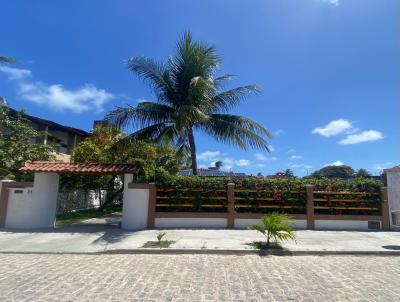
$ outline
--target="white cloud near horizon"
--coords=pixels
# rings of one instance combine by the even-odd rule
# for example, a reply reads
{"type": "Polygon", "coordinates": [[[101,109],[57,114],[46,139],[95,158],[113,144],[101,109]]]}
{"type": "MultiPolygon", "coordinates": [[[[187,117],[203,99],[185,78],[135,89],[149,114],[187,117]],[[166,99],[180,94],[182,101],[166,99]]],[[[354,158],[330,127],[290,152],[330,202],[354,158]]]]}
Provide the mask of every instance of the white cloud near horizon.
{"type": "Polygon", "coordinates": [[[392,162],[387,162],[383,163],[377,163],[373,165],[373,170],[379,171],[379,172],[385,169],[394,167],[396,165],[392,162]]]}
{"type": "Polygon", "coordinates": [[[255,155],[255,159],[259,161],[264,161],[262,162],[269,161],[275,161],[279,158],[275,157],[268,157],[265,155],[261,153],[256,153],[255,155]]]}
{"type": "Polygon", "coordinates": [[[313,168],[311,167],[313,166],[306,164],[290,164],[289,166],[290,168],[305,169],[305,170],[313,168]]]}
{"type": "Polygon", "coordinates": [[[317,134],[321,135],[325,137],[330,137],[336,135],[337,135],[346,131],[352,129],[352,123],[347,120],[340,118],[341,119],[334,120],[330,122],[326,125],[321,127],[316,127],[312,132],[313,134],[317,134]]]}
{"type": "Polygon", "coordinates": [[[245,167],[250,165],[251,163],[251,161],[249,160],[244,159],[240,159],[236,161],[235,164],[236,166],[245,167]]]}
{"type": "Polygon", "coordinates": [[[304,156],[297,155],[293,155],[289,157],[291,158],[289,159],[294,159],[295,160],[304,158],[302,157],[304,156]]]}
{"type": "Polygon", "coordinates": [[[383,134],[379,131],[373,130],[367,130],[369,131],[364,131],[360,133],[352,134],[349,135],[345,138],[339,141],[338,143],[344,145],[356,144],[364,142],[375,141],[380,140],[384,138],[383,134]]]}
{"type": "Polygon", "coordinates": [[[52,109],[59,110],[67,110],[76,113],[80,113],[92,110],[99,112],[103,111],[103,107],[105,103],[115,98],[115,95],[103,89],[99,89],[94,85],[90,84],[86,84],[76,89],[67,89],[61,84],[56,84],[48,85],[42,82],[32,80],[32,72],[27,69],[16,68],[7,66],[0,66],[0,72],[4,73],[8,78],[16,83],[17,87],[17,95],[24,100],[40,105],[46,106],[52,109]]]}
{"type": "Polygon", "coordinates": [[[331,166],[341,166],[345,164],[340,160],[337,160],[337,161],[327,164],[324,165],[324,167],[331,166]]]}
{"type": "Polygon", "coordinates": [[[197,155],[197,159],[200,161],[217,161],[219,156],[221,156],[222,155],[220,151],[204,151],[206,152],[198,153],[197,155]]]}
{"type": "Polygon", "coordinates": [[[341,134],[346,134],[345,138],[338,141],[339,144],[344,145],[349,145],[361,143],[371,141],[375,141],[383,139],[384,135],[380,131],[374,130],[370,130],[362,131],[358,128],[354,127],[350,121],[340,118],[341,119],[334,120],[330,122],[326,125],[322,127],[317,127],[311,132],[314,134],[318,134],[327,137],[335,136],[341,134]]]}

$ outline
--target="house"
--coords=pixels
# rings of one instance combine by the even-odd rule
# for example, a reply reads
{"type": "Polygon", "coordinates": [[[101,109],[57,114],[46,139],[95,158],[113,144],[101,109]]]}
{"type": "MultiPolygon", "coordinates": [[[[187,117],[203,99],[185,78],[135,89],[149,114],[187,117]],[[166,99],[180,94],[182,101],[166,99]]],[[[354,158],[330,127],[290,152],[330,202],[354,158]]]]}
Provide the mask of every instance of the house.
{"type": "MultiPolygon", "coordinates": [[[[35,138],[35,142],[39,144],[54,144],[57,152],[57,156],[61,160],[69,160],[69,155],[71,155],[73,150],[77,144],[89,136],[91,134],[83,130],[63,125],[57,123],[52,121],[34,116],[24,113],[23,116],[32,123],[33,129],[40,131],[46,131],[48,134],[42,137],[35,138]]],[[[19,111],[8,107],[9,114],[14,116],[18,114],[19,111]]]]}
{"type": "MultiPolygon", "coordinates": [[[[249,176],[244,173],[238,173],[230,171],[229,172],[225,171],[221,171],[218,167],[210,167],[205,169],[203,168],[199,168],[198,171],[198,176],[211,177],[245,177],[249,176]]],[[[179,175],[184,176],[193,176],[193,173],[191,169],[185,169],[187,170],[182,170],[178,172],[179,175]]]]}

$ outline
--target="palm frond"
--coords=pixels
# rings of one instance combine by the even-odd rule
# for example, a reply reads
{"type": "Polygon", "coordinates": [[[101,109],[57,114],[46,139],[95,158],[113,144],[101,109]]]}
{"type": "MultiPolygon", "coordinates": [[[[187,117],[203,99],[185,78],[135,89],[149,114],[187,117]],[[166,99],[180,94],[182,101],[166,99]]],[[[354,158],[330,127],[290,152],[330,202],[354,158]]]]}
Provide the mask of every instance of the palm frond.
{"type": "Polygon", "coordinates": [[[173,83],[171,80],[169,71],[165,65],[165,64],[158,62],[146,57],[133,57],[128,60],[127,64],[127,68],[136,73],[140,79],[148,83],[153,90],[159,100],[165,102],[169,104],[174,105],[177,97],[173,87],[173,83]]]}
{"type": "Polygon", "coordinates": [[[174,84],[174,90],[179,94],[181,103],[186,101],[191,81],[197,77],[201,77],[205,79],[211,78],[216,68],[220,63],[220,59],[217,54],[214,46],[206,45],[208,44],[193,41],[190,32],[186,32],[180,40],[178,40],[177,47],[177,52],[175,56],[169,58],[169,64],[170,74],[174,84]]]}
{"type": "Polygon", "coordinates": [[[223,92],[214,96],[213,101],[216,110],[227,111],[238,104],[243,101],[248,97],[252,95],[259,95],[261,92],[260,88],[256,85],[249,85],[235,88],[223,92]]]}
{"type": "Polygon", "coordinates": [[[166,133],[165,130],[169,125],[165,123],[157,123],[159,124],[154,124],[147,127],[141,129],[129,135],[129,138],[133,140],[141,140],[149,142],[151,142],[155,140],[159,140],[161,134],[166,133]]]}
{"type": "Polygon", "coordinates": [[[15,63],[18,61],[13,58],[8,57],[4,56],[0,56],[0,62],[7,63],[15,63]]]}
{"type": "Polygon", "coordinates": [[[229,81],[233,79],[236,75],[232,74],[223,74],[225,75],[218,76],[213,78],[213,81],[216,88],[219,88],[223,86],[226,81],[229,81]]]}
{"type": "Polygon", "coordinates": [[[205,122],[199,124],[196,126],[215,138],[219,141],[236,145],[244,150],[249,146],[255,148],[263,149],[269,151],[268,144],[264,137],[271,137],[270,132],[257,123],[246,118],[234,115],[222,114],[210,114],[210,119],[205,122]]]}
{"type": "Polygon", "coordinates": [[[136,107],[130,106],[124,108],[120,107],[116,109],[109,112],[106,116],[106,120],[110,121],[114,125],[119,128],[122,128],[128,124],[134,122],[140,127],[146,127],[155,123],[166,122],[171,121],[176,111],[171,107],[167,105],[162,104],[153,102],[140,102],[136,107]]]}

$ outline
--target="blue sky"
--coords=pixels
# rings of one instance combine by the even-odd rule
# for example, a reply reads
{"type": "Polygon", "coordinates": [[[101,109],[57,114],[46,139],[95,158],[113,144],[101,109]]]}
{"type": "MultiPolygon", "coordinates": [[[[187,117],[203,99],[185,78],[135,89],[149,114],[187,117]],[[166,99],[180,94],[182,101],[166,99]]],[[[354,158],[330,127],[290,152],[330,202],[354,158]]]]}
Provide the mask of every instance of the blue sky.
{"type": "Polygon", "coordinates": [[[254,173],[271,174],[290,167],[297,175],[303,175],[330,163],[343,163],[358,168],[364,167],[376,175],[382,168],[399,164],[400,37],[400,0],[273,0],[131,1],[23,1],[15,0],[2,3],[1,34],[0,54],[10,56],[20,60],[18,65],[2,66],[0,70],[0,95],[6,97],[12,107],[26,110],[31,114],[50,119],[67,125],[90,130],[94,119],[101,119],[108,110],[128,103],[135,104],[141,99],[154,100],[150,90],[124,68],[124,61],[132,56],[143,55],[164,61],[173,51],[177,37],[189,28],[196,39],[214,44],[224,59],[220,73],[233,73],[238,76],[231,84],[235,86],[254,83],[262,87],[263,95],[252,98],[232,111],[256,120],[275,134],[270,143],[274,150],[270,153],[254,150],[242,151],[236,148],[220,144],[198,132],[197,137],[200,166],[206,166],[217,160],[223,160],[226,169],[254,173]]]}

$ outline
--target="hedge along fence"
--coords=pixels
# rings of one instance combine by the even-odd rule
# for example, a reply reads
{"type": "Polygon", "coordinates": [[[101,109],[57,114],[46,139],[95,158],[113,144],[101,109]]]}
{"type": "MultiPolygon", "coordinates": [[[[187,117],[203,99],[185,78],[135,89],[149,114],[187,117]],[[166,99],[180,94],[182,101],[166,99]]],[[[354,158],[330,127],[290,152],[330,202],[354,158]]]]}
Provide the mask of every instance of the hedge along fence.
{"type": "Polygon", "coordinates": [[[307,198],[306,185],[314,185],[313,200],[313,210],[315,214],[328,215],[381,215],[381,182],[371,179],[358,178],[350,181],[342,180],[320,179],[266,179],[253,177],[245,178],[224,178],[182,177],[178,176],[162,180],[157,185],[156,212],[228,212],[228,183],[234,183],[234,209],[236,213],[262,213],[281,212],[289,214],[307,214],[307,198]]]}

